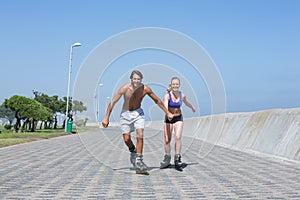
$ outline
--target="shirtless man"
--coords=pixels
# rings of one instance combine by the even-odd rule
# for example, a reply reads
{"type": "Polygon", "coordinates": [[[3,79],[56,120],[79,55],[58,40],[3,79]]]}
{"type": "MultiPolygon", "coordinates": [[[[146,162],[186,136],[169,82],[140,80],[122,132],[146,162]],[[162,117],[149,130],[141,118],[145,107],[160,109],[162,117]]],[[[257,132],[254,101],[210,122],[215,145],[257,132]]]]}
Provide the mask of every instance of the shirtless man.
{"type": "Polygon", "coordinates": [[[142,84],[143,75],[139,70],[133,70],[130,77],[131,82],[126,84],[119,88],[119,89],[112,99],[107,109],[106,115],[102,122],[103,127],[107,127],[109,123],[109,118],[111,113],[114,106],[123,95],[124,101],[120,117],[121,129],[123,136],[124,141],[128,148],[131,153],[130,158],[131,163],[136,167],[136,173],[148,174],[147,166],[143,163],[143,138],[144,124],[145,120],[143,111],[141,107],[141,103],[145,95],[150,96],[157,105],[166,113],[167,117],[171,120],[173,116],[164,105],[162,101],[156,96],[149,86],[142,84]],[[130,133],[134,131],[135,128],[136,132],[136,149],[133,142],[132,142],[130,133]]]}

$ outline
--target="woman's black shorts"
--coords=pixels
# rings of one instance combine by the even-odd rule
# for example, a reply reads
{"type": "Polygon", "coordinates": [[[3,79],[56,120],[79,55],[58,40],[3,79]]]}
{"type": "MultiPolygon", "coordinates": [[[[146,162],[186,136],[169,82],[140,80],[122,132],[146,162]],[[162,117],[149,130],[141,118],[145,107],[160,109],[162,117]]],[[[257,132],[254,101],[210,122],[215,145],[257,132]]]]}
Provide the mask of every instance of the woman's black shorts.
{"type": "Polygon", "coordinates": [[[163,122],[168,123],[169,123],[173,124],[179,121],[183,121],[183,116],[181,115],[179,116],[177,116],[171,119],[173,120],[169,121],[171,120],[168,120],[167,116],[165,116],[165,121],[163,122]]]}

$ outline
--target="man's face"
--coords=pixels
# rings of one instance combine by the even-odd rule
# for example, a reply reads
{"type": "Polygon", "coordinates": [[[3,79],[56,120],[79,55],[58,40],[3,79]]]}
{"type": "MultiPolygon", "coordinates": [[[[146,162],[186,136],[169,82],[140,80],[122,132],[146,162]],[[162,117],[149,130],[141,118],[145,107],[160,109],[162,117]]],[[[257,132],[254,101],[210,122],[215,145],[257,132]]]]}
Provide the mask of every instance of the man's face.
{"type": "Polygon", "coordinates": [[[135,87],[141,86],[140,85],[141,83],[141,79],[139,75],[135,74],[133,74],[131,81],[132,85],[135,87]]]}

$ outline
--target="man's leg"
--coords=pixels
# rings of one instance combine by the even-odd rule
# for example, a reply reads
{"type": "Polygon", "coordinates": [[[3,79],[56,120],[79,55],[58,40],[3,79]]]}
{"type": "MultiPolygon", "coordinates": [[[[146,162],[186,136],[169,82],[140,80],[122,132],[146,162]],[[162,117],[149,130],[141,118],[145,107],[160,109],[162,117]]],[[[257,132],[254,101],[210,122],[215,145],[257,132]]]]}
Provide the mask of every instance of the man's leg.
{"type": "Polygon", "coordinates": [[[131,149],[133,146],[134,148],[134,145],[131,139],[130,133],[124,133],[123,135],[123,139],[128,148],[131,149]]]}
{"type": "Polygon", "coordinates": [[[140,128],[138,129],[136,129],[136,136],[137,140],[136,145],[136,150],[137,154],[138,154],[142,155],[143,151],[143,133],[144,129],[140,128]]]}
{"type": "Polygon", "coordinates": [[[136,138],[137,136],[136,151],[137,151],[135,164],[136,168],[136,173],[147,174],[148,174],[148,168],[146,164],[144,163],[143,158],[143,154],[142,156],[143,150],[143,130],[145,129],[140,128],[138,129],[136,129],[136,138]]]}
{"type": "Polygon", "coordinates": [[[131,139],[130,133],[125,133],[127,134],[123,134],[123,139],[128,148],[130,152],[130,160],[131,164],[135,166],[136,154],[136,149],[131,139]]]}

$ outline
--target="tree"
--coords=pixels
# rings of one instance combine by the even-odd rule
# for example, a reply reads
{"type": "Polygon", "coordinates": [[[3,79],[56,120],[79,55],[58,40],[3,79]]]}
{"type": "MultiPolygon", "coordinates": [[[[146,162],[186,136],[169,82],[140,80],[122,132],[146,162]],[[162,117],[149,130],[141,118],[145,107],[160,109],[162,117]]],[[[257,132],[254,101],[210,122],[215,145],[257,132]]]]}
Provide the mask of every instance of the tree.
{"type": "Polygon", "coordinates": [[[76,115],[78,111],[79,113],[80,111],[80,113],[87,110],[87,107],[83,105],[83,102],[76,100],[74,100],[73,103],[73,109],[72,109],[76,115]]]}
{"type": "MultiPolygon", "coordinates": [[[[74,100],[73,103],[73,111],[75,115],[79,112],[81,113],[82,112],[87,110],[87,107],[83,105],[83,102],[76,100],[74,100]]],[[[86,119],[80,119],[75,122],[76,125],[81,126],[86,126],[86,124],[88,120],[88,118],[84,118],[86,119]]]]}
{"type": "Polygon", "coordinates": [[[8,120],[9,120],[9,121],[11,125],[13,121],[15,117],[14,118],[15,114],[14,111],[9,108],[7,108],[4,106],[4,102],[0,107],[0,118],[4,118],[8,120]]]}
{"type": "Polygon", "coordinates": [[[14,117],[16,118],[16,122],[14,126],[14,130],[17,132],[19,131],[21,124],[21,119],[22,119],[26,118],[22,115],[22,113],[24,110],[24,105],[28,104],[29,103],[29,99],[25,97],[21,96],[19,96],[15,95],[9,99],[5,99],[4,103],[3,103],[5,107],[10,109],[15,112],[14,117]]]}
{"type": "MultiPolygon", "coordinates": [[[[61,100],[57,95],[52,96],[48,96],[48,95],[37,91],[33,91],[33,93],[35,97],[34,99],[41,103],[44,106],[50,109],[54,117],[54,129],[58,128],[57,127],[57,113],[61,113],[64,114],[66,105],[65,101],[61,100]]],[[[47,128],[51,127],[47,125],[47,122],[45,122],[47,128]]]]}
{"type": "Polygon", "coordinates": [[[20,128],[21,124],[21,120],[24,119],[26,123],[25,122],[24,127],[28,122],[30,125],[30,129],[31,131],[35,131],[36,122],[39,121],[47,120],[51,120],[52,118],[52,114],[49,108],[44,107],[41,103],[33,99],[32,99],[22,96],[15,95],[9,99],[5,99],[4,106],[7,108],[9,108],[15,112],[16,123],[14,127],[17,133],[20,128]]]}
{"type": "Polygon", "coordinates": [[[50,109],[44,106],[39,102],[35,100],[29,99],[31,100],[27,107],[26,111],[23,113],[22,113],[28,120],[30,124],[30,131],[34,132],[35,131],[36,123],[39,121],[53,121],[53,117],[52,113],[50,109]]]}

